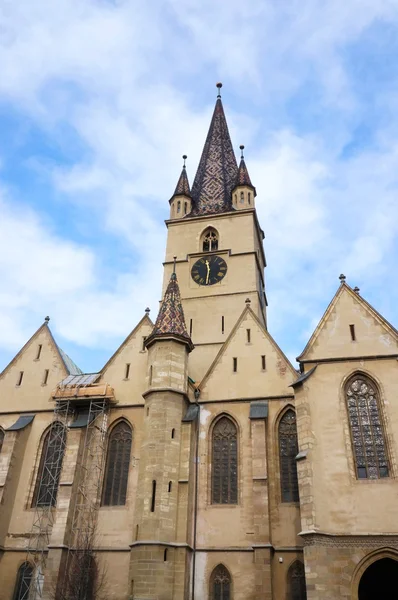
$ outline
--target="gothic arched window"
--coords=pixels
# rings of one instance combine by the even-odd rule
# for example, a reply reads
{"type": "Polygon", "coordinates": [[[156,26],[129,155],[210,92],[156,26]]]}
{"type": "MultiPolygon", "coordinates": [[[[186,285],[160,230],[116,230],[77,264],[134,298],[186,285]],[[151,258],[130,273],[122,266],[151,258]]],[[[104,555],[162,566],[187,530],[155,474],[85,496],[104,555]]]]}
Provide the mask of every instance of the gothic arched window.
{"type": "Polygon", "coordinates": [[[296,416],[294,410],[288,409],[281,419],[279,425],[279,450],[280,466],[281,494],[282,502],[297,502],[299,499],[296,461],[295,459],[298,453],[298,448],[296,422],[296,416]]]}
{"type": "Polygon", "coordinates": [[[32,507],[39,506],[56,506],[56,501],[59,481],[62,465],[66,442],[66,431],[64,426],[59,422],[54,422],[45,436],[42,447],[41,455],[32,502],[32,507]]]}
{"type": "Polygon", "coordinates": [[[210,580],[210,600],[231,600],[232,597],[231,592],[231,579],[230,575],[228,571],[224,565],[220,564],[213,571],[210,580]]]}
{"type": "Polygon", "coordinates": [[[357,374],[348,381],[345,390],[352,442],[357,475],[358,479],[375,479],[389,476],[389,470],[385,439],[379,405],[379,394],[375,384],[365,375],[357,374]]]}
{"type": "Polygon", "coordinates": [[[204,233],[202,237],[202,247],[203,251],[213,251],[218,250],[219,243],[219,239],[217,231],[213,228],[209,227],[204,233]]]}
{"type": "Polygon", "coordinates": [[[33,576],[33,568],[29,562],[24,562],[18,569],[17,577],[14,591],[13,600],[28,600],[33,576]]]}
{"type": "Polygon", "coordinates": [[[224,416],[218,420],[213,429],[212,438],[212,504],[237,504],[238,498],[238,487],[237,474],[238,466],[237,443],[237,429],[233,422],[229,418],[224,416]]]}
{"type": "Polygon", "coordinates": [[[103,493],[102,505],[107,506],[125,505],[126,500],[128,477],[132,440],[132,432],[131,428],[126,422],[122,421],[115,426],[112,430],[109,437],[103,493]]]}
{"type": "Polygon", "coordinates": [[[4,435],[5,435],[3,430],[0,427],[0,452],[1,452],[4,440],[4,435]]]}
{"type": "Polygon", "coordinates": [[[287,600],[306,600],[307,596],[306,591],[305,572],[303,563],[297,559],[290,567],[288,571],[287,578],[287,600]]]}

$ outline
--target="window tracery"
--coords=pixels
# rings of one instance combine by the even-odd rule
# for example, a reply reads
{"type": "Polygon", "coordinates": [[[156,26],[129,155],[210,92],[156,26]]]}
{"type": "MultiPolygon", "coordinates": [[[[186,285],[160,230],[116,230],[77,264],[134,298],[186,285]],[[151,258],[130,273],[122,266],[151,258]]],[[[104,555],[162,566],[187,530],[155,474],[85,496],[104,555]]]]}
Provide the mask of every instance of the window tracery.
{"type": "Polygon", "coordinates": [[[228,571],[224,565],[219,564],[213,571],[211,578],[211,585],[210,596],[211,600],[231,600],[231,579],[230,575],[228,571]]]}
{"type": "Polygon", "coordinates": [[[102,505],[107,506],[112,506],[125,505],[126,501],[128,477],[132,440],[132,433],[131,428],[126,422],[122,421],[113,428],[109,437],[107,457],[104,482],[102,505]]]}
{"type": "Polygon", "coordinates": [[[288,596],[288,600],[306,600],[307,596],[306,591],[305,572],[303,563],[297,559],[290,567],[288,573],[287,578],[288,596]]]}
{"type": "Polygon", "coordinates": [[[299,499],[296,461],[295,459],[298,453],[297,431],[296,424],[296,416],[294,410],[288,409],[279,422],[279,446],[280,468],[281,492],[282,502],[297,502],[299,499]]]}
{"type": "Polygon", "coordinates": [[[233,422],[229,418],[224,416],[214,425],[212,439],[212,504],[236,504],[238,500],[238,483],[237,478],[238,474],[237,437],[237,429],[233,422]]]}
{"type": "Polygon", "coordinates": [[[24,562],[18,569],[17,577],[14,591],[13,600],[28,600],[30,592],[33,575],[33,568],[29,562],[24,562]]]}
{"type": "Polygon", "coordinates": [[[365,375],[357,374],[346,385],[346,400],[351,433],[352,444],[357,476],[360,479],[374,479],[389,477],[389,467],[385,439],[379,406],[379,394],[375,384],[365,375]]]}
{"type": "Polygon", "coordinates": [[[202,247],[203,251],[214,251],[218,250],[219,243],[219,239],[217,231],[213,228],[209,228],[203,233],[203,238],[202,247]]]}
{"type": "Polygon", "coordinates": [[[65,428],[60,422],[56,422],[51,427],[45,436],[43,443],[39,466],[37,474],[35,488],[32,501],[32,507],[41,506],[55,506],[57,496],[59,480],[61,472],[64,453],[66,440],[66,432],[65,428]]]}

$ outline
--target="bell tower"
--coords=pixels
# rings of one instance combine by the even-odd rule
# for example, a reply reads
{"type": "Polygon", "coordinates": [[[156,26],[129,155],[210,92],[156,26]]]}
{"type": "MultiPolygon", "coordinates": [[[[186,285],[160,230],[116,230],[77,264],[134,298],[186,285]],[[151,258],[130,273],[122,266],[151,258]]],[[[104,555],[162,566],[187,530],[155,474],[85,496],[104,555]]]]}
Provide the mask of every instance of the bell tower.
{"type": "Polygon", "coordinates": [[[266,327],[266,304],[264,270],[266,263],[263,247],[264,234],[258,222],[255,205],[256,190],[251,181],[241,147],[241,159],[238,167],[230,136],[221,98],[221,83],[219,83],[215,107],[197,171],[191,189],[189,185],[185,162],[174,193],[170,201],[171,209],[170,219],[166,221],[168,235],[164,271],[163,293],[165,291],[173,268],[174,256],[177,260],[182,304],[184,309],[188,331],[196,347],[190,358],[190,376],[200,381],[240,315],[246,299],[250,299],[252,309],[266,327]]]}

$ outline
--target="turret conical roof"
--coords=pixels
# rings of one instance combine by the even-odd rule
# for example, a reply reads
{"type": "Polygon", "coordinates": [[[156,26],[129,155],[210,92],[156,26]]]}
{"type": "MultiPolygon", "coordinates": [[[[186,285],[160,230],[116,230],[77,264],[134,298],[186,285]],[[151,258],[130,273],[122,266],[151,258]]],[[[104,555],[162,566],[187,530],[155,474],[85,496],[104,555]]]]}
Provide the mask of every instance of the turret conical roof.
{"type": "Polygon", "coordinates": [[[189,182],[186,170],[186,166],[184,165],[172,197],[173,198],[178,195],[182,195],[184,196],[191,197],[191,193],[190,189],[189,182]]]}
{"type": "Polygon", "coordinates": [[[247,186],[251,187],[254,191],[254,195],[256,195],[255,187],[253,185],[250,178],[243,156],[242,156],[238,170],[238,173],[236,182],[235,187],[242,186],[247,186]]]}
{"type": "Polygon", "coordinates": [[[233,210],[231,193],[236,184],[238,169],[220,95],[218,95],[212,119],[198,168],[192,188],[193,208],[192,214],[198,215],[219,213],[233,210]]]}
{"type": "Polygon", "coordinates": [[[166,290],[162,304],[152,332],[146,340],[146,345],[150,344],[154,338],[171,336],[179,338],[187,343],[191,350],[193,349],[193,344],[187,331],[178,283],[175,271],[171,276],[168,286],[166,290]]]}

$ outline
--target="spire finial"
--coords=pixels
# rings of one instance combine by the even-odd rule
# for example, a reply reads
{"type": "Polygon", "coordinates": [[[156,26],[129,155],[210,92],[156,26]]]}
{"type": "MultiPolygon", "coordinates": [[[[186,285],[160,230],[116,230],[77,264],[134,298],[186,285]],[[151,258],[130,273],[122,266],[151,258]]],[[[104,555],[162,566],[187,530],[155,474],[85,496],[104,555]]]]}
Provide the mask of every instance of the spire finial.
{"type": "Polygon", "coordinates": [[[360,290],[361,289],[357,286],[355,287],[354,287],[353,291],[358,294],[359,294],[360,290]]]}
{"type": "Polygon", "coordinates": [[[241,151],[241,159],[245,158],[244,157],[243,151],[245,147],[244,145],[240,145],[239,147],[241,151]]]}
{"type": "Polygon", "coordinates": [[[216,85],[216,86],[218,89],[218,91],[217,98],[221,98],[221,94],[220,92],[223,84],[220,82],[219,81],[216,85]]]}
{"type": "Polygon", "coordinates": [[[347,277],[343,274],[340,274],[339,278],[341,283],[341,284],[345,282],[346,278],[347,277]]]}
{"type": "Polygon", "coordinates": [[[175,276],[176,272],[176,264],[177,256],[174,256],[173,259],[174,263],[173,264],[173,273],[175,276]]]}
{"type": "Polygon", "coordinates": [[[183,163],[183,167],[185,170],[186,166],[186,163],[187,155],[184,154],[182,157],[184,162],[183,163]]]}
{"type": "Polygon", "coordinates": [[[249,308],[251,304],[251,302],[250,298],[246,298],[245,303],[247,308],[249,308]]]}
{"type": "Polygon", "coordinates": [[[150,309],[148,306],[145,310],[146,315],[149,316],[150,310],[150,309]]]}
{"type": "Polygon", "coordinates": [[[49,315],[48,317],[47,315],[44,320],[46,323],[47,325],[49,323],[50,319],[49,315]]]}

